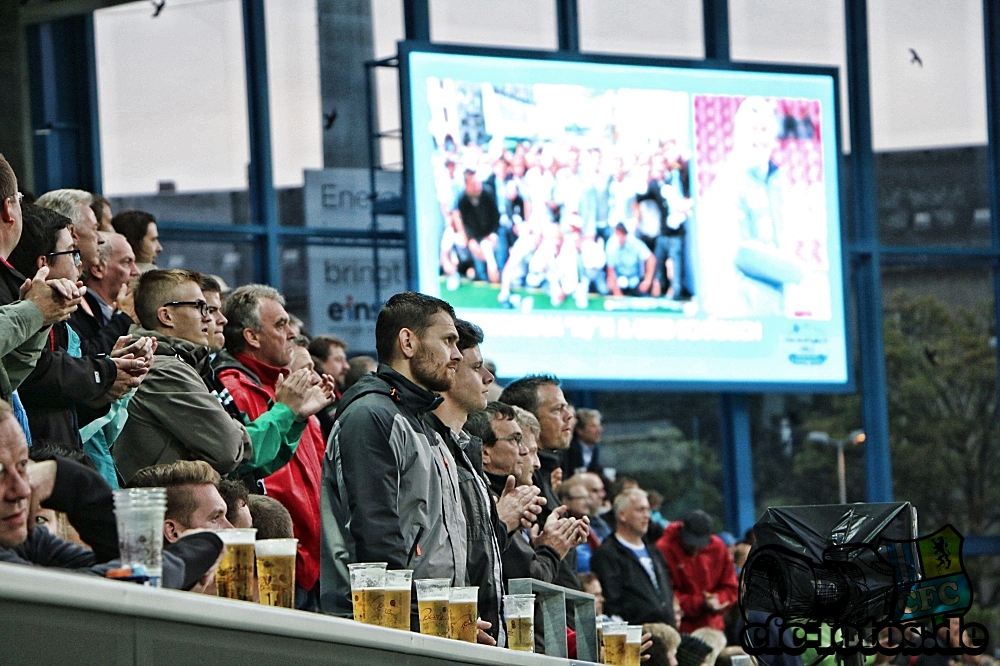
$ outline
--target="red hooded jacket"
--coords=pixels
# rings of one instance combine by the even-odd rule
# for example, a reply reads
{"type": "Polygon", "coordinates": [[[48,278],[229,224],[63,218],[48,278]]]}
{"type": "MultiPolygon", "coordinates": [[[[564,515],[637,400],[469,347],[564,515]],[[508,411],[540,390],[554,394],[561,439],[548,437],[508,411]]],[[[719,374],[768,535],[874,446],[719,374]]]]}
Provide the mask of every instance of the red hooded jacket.
{"type": "Polygon", "coordinates": [[[713,534],[707,547],[695,556],[689,555],[684,550],[680,534],[684,523],[678,521],[668,524],[656,545],[666,560],[673,588],[674,598],[679,601],[683,614],[679,629],[680,633],[690,633],[699,628],[706,627],[724,631],[724,612],[738,599],[738,584],[733,561],[725,544],[720,537],[713,534]],[[727,607],[721,611],[711,611],[705,607],[704,592],[718,595],[719,602],[727,607]]]}
{"type": "MultiPolygon", "coordinates": [[[[292,458],[286,465],[263,480],[267,494],[280,502],[290,512],[295,536],[298,540],[296,571],[296,585],[310,591],[318,582],[320,571],[320,536],[321,532],[320,497],[322,467],[325,445],[318,420],[312,416],[302,434],[298,446],[292,458]]],[[[236,369],[228,368],[218,371],[217,378],[229,390],[237,407],[254,420],[268,410],[270,402],[275,398],[275,384],[279,376],[286,375],[287,370],[265,364],[243,353],[233,356],[259,378],[263,385],[259,385],[248,375],[236,369]]]]}

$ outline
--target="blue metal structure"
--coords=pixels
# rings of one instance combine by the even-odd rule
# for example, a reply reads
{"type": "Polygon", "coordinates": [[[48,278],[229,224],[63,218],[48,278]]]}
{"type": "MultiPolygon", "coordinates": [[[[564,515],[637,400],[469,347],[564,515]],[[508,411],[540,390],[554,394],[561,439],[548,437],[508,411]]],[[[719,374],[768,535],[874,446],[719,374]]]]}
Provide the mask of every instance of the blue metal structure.
{"type": "MultiPolygon", "coordinates": [[[[1000,102],[1000,0],[984,0],[983,5],[984,41],[989,168],[991,244],[990,248],[994,301],[995,335],[1000,334],[1000,110],[998,106],[1000,102]]],[[[1000,345],[997,345],[998,360],[997,367],[1000,374],[1000,345]]],[[[993,553],[1000,552],[1000,543],[996,543],[993,553]]],[[[1000,390],[1000,380],[998,380],[998,390],[1000,390]]]]}
{"type": "Polygon", "coordinates": [[[92,14],[86,14],[26,27],[31,103],[31,121],[34,138],[35,189],[40,192],[67,187],[80,188],[99,193],[101,189],[100,163],[92,14]]]}
{"type": "Polygon", "coordinates": [[[265,17],[264,0],[243,0],[244,46],[245,50],[250,160],[248,178],[248,187],[252,220],[257,224],[264,227],[264,247],[257,246],[259,258],[256,268],[260,280],[281,290],[280,251],[278,232],[279,226],[276,195],[273,180],[265,17]]]}
{"type": "Polygon", "coordinates": [[[892,484],[882,320],[881,267],[875,186],[874,157],[872,147],[867,19],[866,0],[846,0],[845,9],[851,150],[850,168],[853,199],[851,262],[854,273],[855,295],[858,307],[858,335],[862,418],[867,437],[865,441],[866,483],[866,497],[869,502],[892,502],[892,484]]]}
{"type": "MultiPolygon", "coordinates": [[[[752,447],[748,396],[744,393],[720,393],[719,398],[720,430],[720,455],[723,471],[724,524],[727,530],[736,535],[742,535],[755,524],[756,518],[752,464],[752,447]]],[[[728,0],[703,0],[703,30],[706,60],[729,61],[730,55],[728,0]]]]}

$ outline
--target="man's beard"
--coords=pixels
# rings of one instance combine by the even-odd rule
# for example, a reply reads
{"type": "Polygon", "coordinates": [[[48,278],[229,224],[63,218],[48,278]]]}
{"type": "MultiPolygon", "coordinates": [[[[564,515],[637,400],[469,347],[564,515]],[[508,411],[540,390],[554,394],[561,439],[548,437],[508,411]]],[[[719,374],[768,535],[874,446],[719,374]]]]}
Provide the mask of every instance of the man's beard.
{"type": "Polygon", "coordinates": [[[445,364],[438,365],[433,359],[432,354],[421,344],[410,362],[410,369],[416,382],[431,391],[438,392],[444,392],[453,388],[455,376],[445,364]]]}

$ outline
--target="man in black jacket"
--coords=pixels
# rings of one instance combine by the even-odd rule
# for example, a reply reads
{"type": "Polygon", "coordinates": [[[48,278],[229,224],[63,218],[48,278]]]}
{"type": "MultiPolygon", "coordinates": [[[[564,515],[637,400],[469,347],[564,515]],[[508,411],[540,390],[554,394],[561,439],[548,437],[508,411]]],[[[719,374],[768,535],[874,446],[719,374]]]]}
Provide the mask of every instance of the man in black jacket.
{"type": "Polygon", "coordinates": [[[458,367],[454,386],[442,394],[443,402],[426,418],[448,446],[458,465],[459,489],[467,525],[467,568],[469,583],[479,588],[478,609],[481,618],[491,626],[485,632],[501,646],[505,646],[505,630],[501,621],[501,601],[504,593],[501,560],[502,549],[506,546],[508,527],[501,522],[482,473],[482,442],[463,430],[469,414],[485,409],[487,402],[486,391],[495,378],[484,366],[479,346],[483,339],[483,331],[469,322],[457,319],[458,347],[463,357],[458,367]]]}
{"type": "Polygon", "coordinates": [[[607,615],[618,615],[631,624],[664,623],[675,626],[672,588],[666,563],[658,549],[644,539],[649,526],[650,510],[646,492],[638,488],[621,492],[613,503],[617,519],[616,532],[602,543],[591,560],[591,567],[600,580],[605,600],[604,610],[607,615]]]}
{"type": "MultiPolygon", "coordinates": [[[[544,525],[550,512],[562,505],[553,486],[553,473],[561,474],[563,456],[570,443],[573,432],[573,411],[564,396],[559,379],[551,375],[530,375],[517,380],[506,387],[500,397],[500,402],[527,410],[537,418],[541,427],[537,454],[542,467],[533,474],[534,485],[540,488],[546,500],[545,508],[539,518],[540,524],[544,525]]],[[[577,576],[575,550],[571,550],[561,563],[559,571],[554,582],[568,588],[583,591],[577,576]]],[[[589,531],[589,519],[587,525],[589,531]]]]}
{"type": "MultiPolygon", "coordinates": [[[[64,323],[56,323],[53,328],[34,368],[18,390],[28,415],[33,440],[53,442],[76,449],[82,448],[79,431],[81,426],[107,411],[108,405],[139,384],[145,376],[152,352],[140,359],[81,356],[71,343],[75,337],[64,323]]],[[[79,275],[79,255],[69,228],[71,220],[53,211],[26,203],[23,207],[23,228],[20,240],[9,258],[11,264],[27,278],[32,278],[41,267],[47,267],[49,277],[75,283],[79,275]]]]}
{"type": "Polygon", "coordinates": [[[542,531],[538,525],[518,526],[520,515],[501,508],[505,500],[512,492],[538,492],[535,486],[522,486],[513,491],[515,480],[520,477],[523,463],[527,455],[522,439],[523,435],[512,407],[501,402],[490,402],[484,411],[471,415],[467,423],[467,430],[482,441],[483,468],[500,515],[508,526],[509,534],[502,558],[505,582],[512,578],[532,578],[545,582],[555,582],[561,560],[578,544],[583,532],[578,521],[562,517],[565,507],[550,513],[542,531]]]}
{"type": "Polygon", "coordinates": [[[69,323],[80,337],[81,350],[84,355],[110,354],[119,337],[128,335],[130,327],[138,321],[134,309],[134,302],[127,284],[139,276],[132,250],[124,236],[113,233],[104,233],[106,242],[98,247],[98,263],[91,267],[83,281],[88,289],[83,305],[72,315],[69,323]]]}
{"type": "Polygon", "coordinates": [[[392,296],[380,311],[376,324],[376,347],[380,361],[378,373],[367,375],[345,393],[326,449],[321,497],[322,541],[321,606],[323,612],[348,616],[352,608],[347,563],[387,561],[389,569],[413,569],[415,578],[449,578],[455,586],[466,585],[467,529],[460,496],[456,461],[442,439],[423,417],[442,403],[438,392],[452,389],[462,354],[458,351],[454,311],[446,302],[411,291],[392,296]]]}

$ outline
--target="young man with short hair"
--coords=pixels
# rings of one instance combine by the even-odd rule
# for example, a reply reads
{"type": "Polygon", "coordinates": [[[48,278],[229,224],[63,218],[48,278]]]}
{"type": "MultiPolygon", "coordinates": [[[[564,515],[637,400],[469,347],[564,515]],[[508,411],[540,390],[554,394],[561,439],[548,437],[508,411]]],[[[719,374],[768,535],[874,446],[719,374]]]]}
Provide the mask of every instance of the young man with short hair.
{"type": "Polygon", "coordinates": [[[215,530],[232,528],[233,524],[227,518],[228,507],[218,489],[221,476],[207,462],[182,460],[171,463],[156,465],[139,470],[132,478],[129,487],[138,488],[167,488],[167,505],[163,528],[165,542],[172,543],[177,541],[186,530],[197,529],[215,530]]]}
{"type": "MultiPolygon", "coordinates": [[[[103,357],[99,358],[80,354],[77,334],[62,321],[51,328],[48,343],[41,352],[33,370],[20,387],[19,394],[27,412],[32,438],[39,441],[51,441],[79,451],[83,446],[79,428],[108,411],[108,405],[142,382],[151,358],[151,341],[142,342],[133,350],[139,358],[103,357]]],[[[79,254],[70,231],[70,220],[54,211],[26,203],[23,207],[23,229],[20,241],[10,256],[10,263],[24,276],[32,279],[41,268],[47,268],[49,277],[75,283],[79,275],[79,254]]]]}
{"type": "Polygon", "coordinates": [[[448,303],[413,291],[392,296],[380,311],[376,324],[376,346],[380,361],[378,372],[364,377],[344,394],[328,445],[324,464],[322,606],[324,612],[348,616],[351,611],[347,563],[385,561],[391,569],[413,569],[415,578],[446,578],[457,586],[466,585],[467,527],[460,496],[456,461],[440,437],[423,417],[441,404],[442,398],[436,393],[452,389],[463,356],[459,350],[454,311],[448,303]]]}
{"type": "Polygon", "coordinates": [[[427,418],[446,444],[458,463],[458,476],[461,496],[468,529],[468,567],[469,583],[479,587],[479,610],[482,619],[492,625],[486,632],[501,645],[505,645],[505,630],[502,625],[501,604],[503,593],[502,552],[506,545],[507,535],[518,527],[522,518],[531,521],[541,509],[537,502],[538,492],[535,488],[516,490],[512,487],[505,492],[499,509],[514,523],[510,527],[503,521],[483,475],[482,441],[463,430],[469,415],[486,408],[488,387],[495,381],[492,373],[484,367],[480,346],[484,337],[481,329],[467,321],[455,320],[459,337],[458,346],[463,358],[458,367],[454,387],[442,393],[443,402],[427,418]]]}
{"type": "Polygon", "coordinates": [[[220,474],[228,474],[242,462],[253,458],[251,441],[245,427],[230,416],[203,381],[201,373],[208,362],[208,306],[199,286],[200,275],[192,271],[174,269],[146,272],[138,279],[135,289],[135,309],[140,322],[134,334],[154,337],[157,343],[154,366],[128,404],[128,420],[114,446],[113,457],[126,483],[141,469],[152,465],[180,460],[205,460],[220,474]]]}

